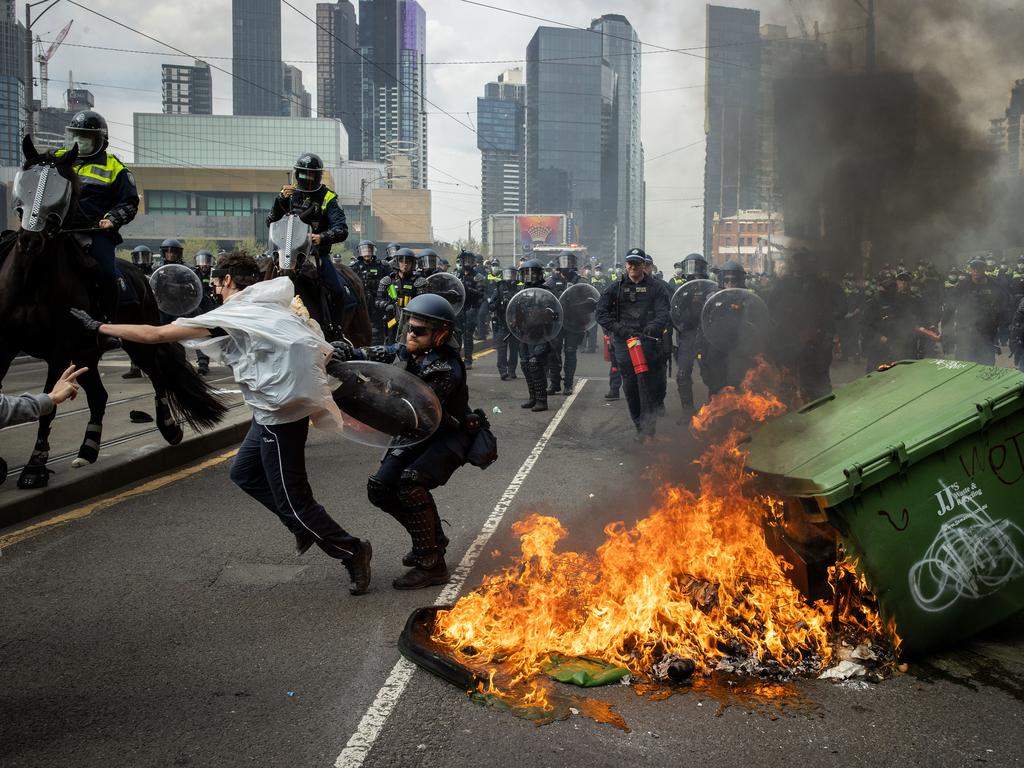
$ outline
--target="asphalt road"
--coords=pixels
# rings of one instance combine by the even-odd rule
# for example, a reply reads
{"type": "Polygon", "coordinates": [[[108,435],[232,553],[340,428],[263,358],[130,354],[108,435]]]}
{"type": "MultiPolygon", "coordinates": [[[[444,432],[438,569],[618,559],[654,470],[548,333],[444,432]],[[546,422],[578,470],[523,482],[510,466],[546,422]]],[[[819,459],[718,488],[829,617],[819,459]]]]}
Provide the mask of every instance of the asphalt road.
{"type": "MultiPolygon", "coordinates": [[[[389,588],[409,543],[395,522],[365,502],[365,479],[377,464],[378,452],[315,433],[306,456],[315,492],[347,529],[374,542],[374,577],[370,595],[352,598],[342,566],[313,550],[300,560],[291,553],[292,538],[273,517],[233,487],[228,478],[229,456],[216,457],[201,471],[182,471],[159,489],[69,511],[28,535],[21,529],[0,531],[0,766],[61,766],[468,766],[777,765],[1014,765],[1024,757],[1024,627],[1010,626],[879,685],[855,686],[809,681],[799,684],[799,705],[781,711],[695,691],[652,702],[619,685],[587,693],[613,703],[631,729],[630,733],[578,717],[542,727],[470,701],[464,693],[421,670],[404,673],[395,643],[411,610],[437,600],[442,588],[404,594],[389,588]]],[[[574,546],[597,544],[603,521],[632,514],[627,499],[643,487],[639,472],[660,455],[678,452],[670,436],[678,404],[670,387],[669,412],[656,447],[640,451],[630,438],[624,401],[605,403],[605,366],[596,355],[582,356],[581,374],[592,377],[572,401],[555,395],[550,412],[534,415],[518,409],[526,385],[495,378],[492,353],[479,361],[471,379],[472,404],[491,412],[502,458],[486,472],[466,466],[437,494],[450,539],[449,564],[458,564],[490,519],[495,531],[465,578],[470,589],[514,548],[510,524],[528,510],[554,511],[575,531],[574,546]]]]}

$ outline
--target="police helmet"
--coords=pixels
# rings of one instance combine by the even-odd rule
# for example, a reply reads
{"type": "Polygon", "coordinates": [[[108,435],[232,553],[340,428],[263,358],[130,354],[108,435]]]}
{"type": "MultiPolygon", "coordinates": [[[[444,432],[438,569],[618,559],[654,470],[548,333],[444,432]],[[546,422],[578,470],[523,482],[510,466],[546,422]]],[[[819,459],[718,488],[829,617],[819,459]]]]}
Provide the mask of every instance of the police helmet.
{"type": "Polygon", "coordinates": [[[164,240],[161,244],[160,249],[164,262],[176,263],[180,263],[183,257],[184,247],[182,243],[178,240],[173,238],[169,238],[164,240]]]}
{"type": "Polygon", "coordinates": [[[398,248],[394,255],[395,260],[400,263],[404,261],[412,262],[414,265],[418,259],[413,249],[401,247],[403,248],[398,248]]]}
{"type": "Polygon", "coordinates": [[[386,246],[385,251],[386,256],[390,257],[394,257],[395,255],[402,247],[399,243],[391,242],[386,246]]]}
{"type": "Polygon", "coordinates": [[[968,263],[968,267],[972,267],[979,266],[983,268],[987,267],[987,263],[986,259],[980,256],[974,256],[968,263]]]}
{"type": "Polygon", "coordinates": [[[728,261],[719,270],[719,279],[720,283],[723,288],[744,288],[747,274],[743,266],[738,261],[728,261]]]}
{"type": "Polygon", "coordinates": [[[502,280],[512,282],[516,281],[518,274],[518,270],[513,266],[509,266],[502,269],[501,273],[502,277],[502,280]]]}
{"type": "Polygon", "coordinates": [[[344,252],[332,252],[330,255],[331,263],[337,267],[344,265],[344,252]]]}
{"type": "Polygon", "coordinates": [[[626,263],[637,263],[642,264],[646,262],[647,256],[643,249],[639,248],[633,248],[626,254],[625,259],[626,263]]]}
{"type": "Polygon", "coordinates": [[[470,267],[474,267],[476,263],[476,253],[464,250],[459,253],[458,262],[463,268],[470,267]]]}
{"type": "Polygon", "coordinates": [[[527,284],[538,284],[542,282],[544,278],[544,268],[540,261],[536,259],[529,259],[522,264],[519,269],[520,279],[527,284]]]}
{"type": "Polygon", "coordinates": [[[92,110],[83,110],[74,115],[65,130],[66,144],[68,150],[77,143],[79,148],[79,158],[89,157],[105,150],[108,145],[108,129],[106,120],[99,113],[92,110]]]}
{"type": "Polygon", "coordinates": [[[455,324],[456,318],[454,310],[450,302],[441,295],[429,293],[425,293],[413,298],[406,307],[402,310],[403,314],[411,317],[423,319],[450,328],[455,324]]]}
{"type": "Polygon", "coordinates": [[[359,242],[357,248],[357,252],[360,258],[368,256],[372,259],[376,254],[376,245],[371,241],[363,239],[359,242]]]}
{"type": "Polygon", "coordinates": [[[425,249],[419,253],[418,259],[420,268],[426,270],[436,270],[438,267],[441,260],[435,250],[431,249],[425,249]]]}
{"type": "Polygon", "coordinates": [[[558,269],[577,269],[577,254],[569,250],[565,250],[560,252],[557,258],[557,265],[558,269]]]}
{"type": "Polygon", "coordinates": [[[198,267],[207,267],[212,266],[213,260],[213,254],[207,250],[199,250],[195,256],[195,265],[198,267]]]}
{"type": "Polygon", "coordinates": [[[148,246],[140,245],[134,248],[131,253],[131,262],[137,266],[148,266],[152,264],[152,251],[148,246]]]}
{"type": "Polygon", "coordinates": [[[295,179],[295,187],[299,190],[306,192],[317,192],[322,186],[322,182],[324,166],[322,159],[314,153],[305,153],[294,163],[295,179]]]}

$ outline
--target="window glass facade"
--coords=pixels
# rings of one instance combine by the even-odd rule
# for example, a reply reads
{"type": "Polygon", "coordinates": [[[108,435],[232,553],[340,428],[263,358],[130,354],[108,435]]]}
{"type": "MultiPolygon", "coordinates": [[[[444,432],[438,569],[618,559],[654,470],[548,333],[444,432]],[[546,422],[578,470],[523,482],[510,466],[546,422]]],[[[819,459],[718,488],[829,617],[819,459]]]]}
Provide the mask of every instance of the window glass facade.
{"type": "Polygon", "coordinates": [[[283,70],[281,58],[281,3],[277,0],[232,0],[233,115],[282,115],[283,70]]]}
{"type": "Polygon", "coordinates": [[[23,52],[24,28],[16,19],[14,3],[6,0],[0,3],[0,166],[13,166],[22,164],[21,142],[25,120],[25,98],[21,56],[23,52]]]}

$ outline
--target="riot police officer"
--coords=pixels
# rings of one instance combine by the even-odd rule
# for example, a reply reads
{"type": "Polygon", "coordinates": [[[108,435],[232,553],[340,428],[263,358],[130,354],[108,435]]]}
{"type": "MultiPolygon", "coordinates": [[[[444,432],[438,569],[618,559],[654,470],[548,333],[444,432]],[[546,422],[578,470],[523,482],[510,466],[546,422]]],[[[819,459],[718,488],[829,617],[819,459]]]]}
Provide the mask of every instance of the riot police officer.
{"type": "Polygon", "coordinates": [[[68,228],[97,229],[91,236],[90,252],[99,272],[97,311],[108,320],[114,320],[118,299],[115,249],[123,241],[118,231],[137,216],[140,200],[132,173],[112,154],[107,152],[109,141],[106,121],[97,111],[85,110],[75,114],[66,129],[66,147],[55,152],[59,157],[77,144],[78,153],[74,169],[79,178],[80,188],[76,211],[72,214],[68,228]]]}
{"type": "Polygon", "coordinates": [[[867,361],[866,372],[872,372],[883,364],[905,359],[915,359],[921,357],[917,329],[926,324],[924,307],[921,298],[912,290],[910,273],[900,270],[894,279],[887,279],[880,285],[880,289],[865,307],[864,330],[864,344],[867,361]]]}
{"type": "Polygon", "coordinates": [[[953,289],[952,304],[952,316],[956,337],[956,354],[958,359],[989,365],[995,365],[997,335],[1000,327],[1009,313],[1009,295],[986,272],[987,262],[979,256],[969,262],[970,278],[961,282],[953,289]]]}
{"type": "MultiPolygon", "coordinates": [[[[675,328],[676,342],[675,348],[676,360],[676,383],[682,411],[680,424],[688,424],[696,410],[693,391],[693,372],[695,363],[699,361],[699,369],[702,380],[708,383],[701,351],[704,347],[700,330],[701,312],[703,305],[701,293],[686,309],[675,328]]],[[[701,254],[692,253],[675,266],[676,273],[672,280],[682,279],[682,285],[692,280],[708,280],[708,264],[701,254]]]]}
{"type": "Polygon", "coordinates": [[[146,276],[150,275],[152,271],[153,258],[151,249],[147,246],[143,245],[139,245],[134,248],[131,253],[131,262],[146,276]]]}
{"type": "MultiPolygon", "coordinates": [[[[524,409],[529,409],[536,413],[548,410],[546,374],[551,347],[550,343],[531,344],[520,342],[519,354],[520,362],[529,391],[529,399],[520,406],[524,409]]],[[[538,259],[528,259],[518,268],[519,280],[524,288],[542,287],[544,283],[544,267],[538,259]]]]}
{"type": "Polygon", "coordinates": [[[519,290],[516,267],[503,268],[501,279],[495,286],[487,304],[489,310],[497,355],[497,366],[501,380],[515,379],[519,355],[519,343],[511,334],[507,325],[506,311],[509,301],[519,290]]]}
{"type": "Polygon", "coordinates": [[[439,271],[441,267],[441,259],[435,250],[427,248],[421,251],[418,256],[418,269],[419,275],[425,278],[439,271]]]}
{"type": "Polygon", "coordinates": [[[390,242],[385,249],[385,259],[389,261],[393,261],[398,251],[402,248],[401,244],[394,242],[390,242]]]}
{"type": "Polygon", "coordinates": [[[426,280],[415,273],[417,262],[416,254],[410,248],[401,248],[394,254],[397,265],[395,270],[380,281],[375,299],[375,306],[382,316],[387,343],[395,343],[400,310],[407,306],[413,298],[423,292],[426,280]]]}
{"type": "Polygon", "coordinates": [[[348,228],[344,212],[338,201],[336,193],[323,184],[324,164],[320,157],[313,153],[305,153],[298,158],[294,165],[295,183],[284,185],[275,199],[273,207],[267,218],[267,225],[282,218],[289,213],[303,213],[312,208],[311,212],[305,216],[312,230],[311,241],[317,252],[320,277],[326,287],[347,312],[354,308],[356,301],[355,294],[345,284],[330,259],[331,246],[345,241],[348,236],[348,228]]]}
{"type": "Polygon", "coordinates": [[[463,347],[463,358],[466,369],[472,369],[473,363],[474,341],[478,314],[481,304],[485,302],[485,278],[476,270],[476,254],[463,250],[458,257],[458,271],[457,276],[465,290],[465,301],[457,319],[457,325],[463,347]]]}
{"type": "Polygon", "coordinates": [[[377,294],[379,285],[387,271],[383,264],[376,258],[376,246],[371,240],[361,240],[357,248],[357,260],[352,267],[362,282],[365,296],[367,297],[374,343],[382,343],[384,339],[383,314],[377,307],[374,298],[377,294]]]}
{"type": "Polygon", "coordinates": [[[404,343],[356,349],[345,342],[334,342],[335,351],[327,372],[339,362],[358,359],[387,363],[399,362],[404,369],[422,379],[436,394],[442,406],[442,423],[430,438],[413,446],[388,449],[375,473],[368,478],[367,493],[370,502],[394,518],[410,534],[412,549],[402,560],[411,570],[393,581],[394,588],[402,590],[420,589],[445,583],[450,579],[445,557],[448,540],[444,535],[432,490],[447,483],[454,471],[463,465],[473,438],[470,426],[469,394],[465,369],[457,349],[451,344],[456,318],[451,304],[441,296],[426,293],[412,299],[403,311],[404,343]]]}
{"type": "Polygon", "coordinates": [[[602,294],[597,306],[597,321],[611,338],[614,361],[622,376],[622,384],[638,439],[644,440],[654,436],[656,419],[655,402],[642,363],[645,357],[650,371],[655,373],[660,365],[661,345],[664,333],[671,321],[670,310],[670,298],[665,283],[657,281],[645,274],[645,252],[639,248],[633,248],[626,256],[626,274],[618,280],[610,284],[602,294]]]}
{"type": "Polygon", "coordinates": [[[484,298],[479,307],[477,317],[477,338],[481,340],[487,340],[491,314],[489,306],[489,302],[502,278],[502,272],[499,260],[495,258],[486,264],[486,269],[480,268],[486,282],[484,288],[484,298]]]}
{"type": "MultiPolygon", "coordinates": [[[[209,311],[216,307],[216,296],[210,281],[213,261],[213,254],[208,250],[201,250],[196,253],[194,270],[202,283],[204,296],[198,310],[197,314],[209,311]]],[[[197,371],[200,376],[208,376],[210,359],[202,350],[196,349],[197,371]]]]}
{"type": "MultiPolygon", "coordinates": [[[[578,361],[578,350],[584,338],[584,334],[563,329],[551,343],[551,348],[548,360],[548,372],[550,379],[550,386],[547,391],[548,396],[563,391],[563,377],[564,379],[564,394],[571,395],[574,387],[574,379],[578,361]]],[[[558,255],[555,268],[550,278],[544,283],[544,287],[559,298],[568,287],[582,281],[577,272],[577,256],[573,251],[565,250],[558,255]]]]}
{"type": "MultiPolygon", "coordinates": [[[[709,395],[714,396],[726,387],[738,388],[749,370],[755,365],[756,353],[744,348],[735,348],[725,349],[711,344],[702,336],[700,354],[704,364],[704,378],[709,390],[709,395]]],[[[718,271],[718,279],[721,289],[746,289],[746,271],[742,265],[735,261],[728,261],[718,271]]]]}
{"type": "Polygon", "coordinates": [[[160,249],[160,253],[164,264],[184,264],[184,246],[177,238],[167,238],[161,244],[160,249]]]}

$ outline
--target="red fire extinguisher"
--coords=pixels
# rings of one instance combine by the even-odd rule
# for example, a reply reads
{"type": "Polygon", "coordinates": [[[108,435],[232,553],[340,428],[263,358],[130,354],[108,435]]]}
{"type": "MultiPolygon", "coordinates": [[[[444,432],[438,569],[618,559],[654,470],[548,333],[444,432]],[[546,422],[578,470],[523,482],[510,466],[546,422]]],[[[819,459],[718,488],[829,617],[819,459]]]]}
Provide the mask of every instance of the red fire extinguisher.
{"type": "Polygon", "coordinates": [[[609,338],[607,335],[603,335],[603,359],[607,362],[611,362],[610,345],[609,338]]]}
{"type": "Polygon", "coordinates": [[[639,337],[634,336],[627,339],[627,347],[634,370],[637,375],[646,374],[649,370],[648,365],[641,341],[639,337]]]}

